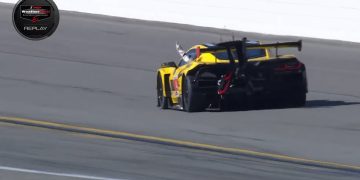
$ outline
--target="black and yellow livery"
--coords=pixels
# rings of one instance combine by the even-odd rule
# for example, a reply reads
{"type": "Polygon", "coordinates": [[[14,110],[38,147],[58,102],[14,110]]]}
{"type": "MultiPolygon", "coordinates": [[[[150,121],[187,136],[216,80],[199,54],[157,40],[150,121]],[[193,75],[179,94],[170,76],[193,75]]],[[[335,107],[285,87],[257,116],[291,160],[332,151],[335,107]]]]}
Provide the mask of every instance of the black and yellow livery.
{"type": "Polygon", "coordinates": [[[174,62],[163,63],[157,72],[157,94],[158,106],[164,109],[180,109],[188,112],[201,111],[207,108],[222,108],[231,106],[244,107],[253,106],[255,102],[266,103],[282,103],[292,107],[304,106],[306,101],[306,95],[308,91],[305,65],[292,55],[278,55],[278,49],[295,47],[301,50],[302,46],[302,41],[293,42],[262,44],[256,41],[249,41],[245,38],[240,41],[236,41],[224,42],[216,44],[204,44],[194,46],[187,51],[183,51],[180,45],[176,46],[182,58],[178,64],[174,62]],[[276,55],[271,57],[270,53],[270,49],[276,49],[276,55]],[[263,101],[255,101],[259,99],[263,101]]]}

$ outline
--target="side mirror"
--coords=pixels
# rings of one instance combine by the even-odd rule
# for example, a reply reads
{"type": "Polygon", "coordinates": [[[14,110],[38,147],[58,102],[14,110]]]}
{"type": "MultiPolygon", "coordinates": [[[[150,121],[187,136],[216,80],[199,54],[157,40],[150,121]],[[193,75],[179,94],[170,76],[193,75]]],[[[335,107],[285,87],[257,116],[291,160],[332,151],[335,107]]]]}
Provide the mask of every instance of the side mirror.
{"type": "Polygon", "coordinates": [[[177,68],[177,67],[176,63],[172,61],[173,62],[167,62],[162,64],[161,67],[162,68],[172,67],[177,68]]]}

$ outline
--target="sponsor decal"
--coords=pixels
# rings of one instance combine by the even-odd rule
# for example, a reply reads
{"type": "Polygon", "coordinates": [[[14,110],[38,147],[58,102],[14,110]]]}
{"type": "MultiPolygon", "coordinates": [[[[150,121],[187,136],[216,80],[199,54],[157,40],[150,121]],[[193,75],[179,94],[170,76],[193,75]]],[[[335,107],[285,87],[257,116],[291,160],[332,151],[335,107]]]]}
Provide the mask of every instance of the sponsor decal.
{"type": "Polygon", "coordinates": [[[41,40],[51,36],[56,30],[58,26],[59,22],[59,12],[57,7],[55,3],[51,0],[20,0],[15,6],[13,12],[13,23],[15,28],[19,34],[28,39],[33,40],[41,40]]]}

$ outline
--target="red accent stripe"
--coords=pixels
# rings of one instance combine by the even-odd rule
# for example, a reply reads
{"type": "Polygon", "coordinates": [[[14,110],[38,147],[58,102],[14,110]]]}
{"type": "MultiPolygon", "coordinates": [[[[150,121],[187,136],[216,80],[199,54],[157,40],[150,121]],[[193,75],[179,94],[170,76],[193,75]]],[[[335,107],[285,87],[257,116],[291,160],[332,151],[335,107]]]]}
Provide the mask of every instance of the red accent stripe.
{"type": "Polygon", "coordinates": [[[232,76],[233,76],[233,72],[230,72],[226,74],[224,78],[225,81],[227,81],[223,90],[218,90],[218,94],[220,95],[224,95],[230,88],[232,76]]]}
{"type": "Polygon", "coordinates": [[[178,79],[177,79],[173,80],[173,82],[174,90],[178,90],[179,87],[178,83],[178,79]]]}
{"type": "Polygon", "coordinates": [[[196,58],[199,58],[201,54],[199,45],[196,49],[196,58]]]}

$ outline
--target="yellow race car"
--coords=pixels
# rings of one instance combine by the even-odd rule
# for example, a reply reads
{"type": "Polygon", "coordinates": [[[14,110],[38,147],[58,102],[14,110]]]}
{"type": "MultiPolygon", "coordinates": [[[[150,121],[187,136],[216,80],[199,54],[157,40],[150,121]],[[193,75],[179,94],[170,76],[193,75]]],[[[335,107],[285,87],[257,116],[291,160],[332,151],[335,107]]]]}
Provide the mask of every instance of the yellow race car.
{"type": "Polygon", "coordinates": [[[257,41],[250,41],[245,38],[240,41],[232,41],[215,44],[206,44],[196,45],[185,52],[177,42],[176,47],[181,57],[179,64],[172,62],[163,63],[157,71],[157,105],[163,109],[174,109],[183,110],[189,112],[201,111],[207,108],[222,109],[234,107],[250,107],[267,104],[283,104],[294,107],[304,106],[306,102],[306,95],[308,91],[305,65],[301,62],[293,55],[278,55],[278,49],[296,47],[300,52],[302,47],[302,41],[292,42],[262,44],[257,41]],[[276,49],[275,57],[270,55],[270,49],[276,49]]]}

